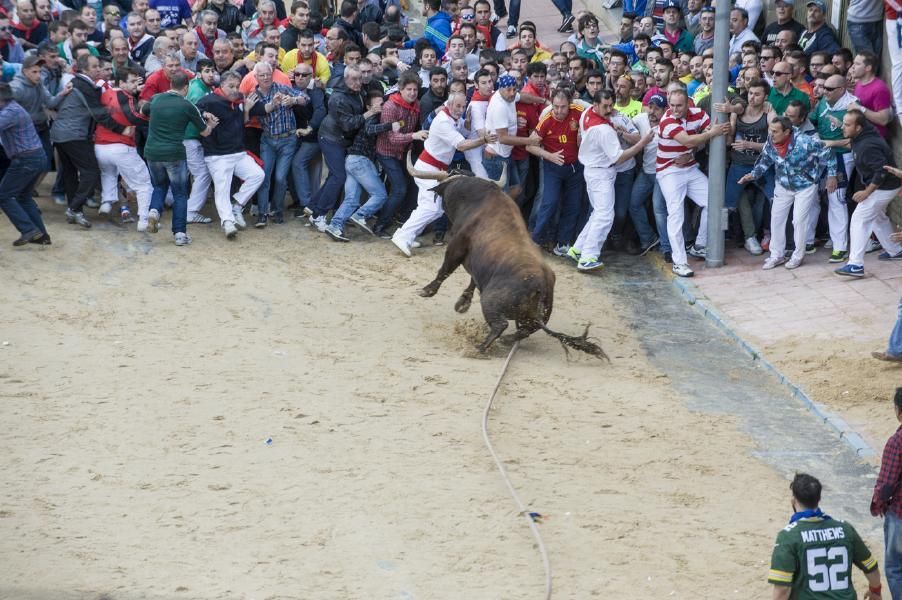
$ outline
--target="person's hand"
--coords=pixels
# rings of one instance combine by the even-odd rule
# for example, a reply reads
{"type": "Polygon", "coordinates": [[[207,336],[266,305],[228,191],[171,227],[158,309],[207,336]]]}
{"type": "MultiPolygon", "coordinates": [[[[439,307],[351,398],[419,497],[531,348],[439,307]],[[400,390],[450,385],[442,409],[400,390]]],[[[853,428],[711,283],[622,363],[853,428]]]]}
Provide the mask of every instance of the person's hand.
{"type": "Polygon", "coordinates": [[[312,132],[312,128],[308,127],[304,128],[301,128],[297,129],[295,133],[297,137],[303,137],[308,135],[312,132]]]}
{"type": "Polygon", "coordinates": [[[832,176],[827,178],[826,189],[828,193],[832,193],[836,190],[838,185],[838,181],[836,177],[832,176]]]}
{"type": "Polygon", "coordinates": [[[862,111],[862,107],[857,101],[853,101],[848,103],[846,111],[847,110],[853,110],[862,111]]]}
{"type": "Polygon", "coordinates": [[[206,5],[206,0],[196,0],[192,5],[192,13],[197,13],[204,9],[206,5]]]}
{"type": "Polygon", "coordinates": [[[691,153],[683,153],[674,158],[674,164],[678,166],[682,166],[687,164],[693,160],[694,160],[694,155],[691,153]]]}
{"type": "Polygon", "coordinates": [[[412,140],[422,141],[427,139],[429,134],[428,130],[420,130],[412,134],[412,140]]]}
{"type": "Polygon", "coordinates": [[[517,119],[517,127],[519,128],[523,128],[527,126],[527,122],[525,117],[522,117],[518,116],[517,119]]]}
{"type": "Polygon", "coordinates": [[[731,131],[731,125],[727,122],[718,124],[712,125],[711,130],[714,137],[723,135],[721,136],[729,135],[731,131]]]}
{"type": "Polygon", "coordinates": [[[398,121],[392,123],[392,131],[396,133],[400,131],[402,127],[401,123],[398,121]]]}
{"type": "Polygon", "coordinates": [[[734,112],[734,107],[725,97],[722,102],[714,103],[712,105],[713,109],[717,112],[726,113],[728,114],[734,112]]]}
{"type": "Polygon", "coordinates": [[[296,99],[297,97],[289,95],[283,95],[281,98],[281,105],[284,107],[288,107],[296,104],[296,99]]]}
{"type": "Polygon", "coordinates": [[[887,165],[883,167],[884,170],[897,177],[902,178],[902,169],[897,168],[889,165],[887,165]]]}
{"type": "Polygon", "coordinates": [[[554,153],[546,153],[545,159],[554,164],[560,166],[565,163],[564,155],[563,154],[563,150],[560,150],[554,153]]]}
{"type": "Polygon", "coordinates": [[[61,96],[65,96],[72,92],[73,86],[72,82],[70,80],[64,87],[60,92],[59,95],[61,96]]]}
{"type": "Polygon", "coordinates": [[[122,135],[126,137],[131,137],[133,136],[135,131],[135,127],[133,126],[128,126],[123,130],[122,135]]]}
{"type": "Polygon", "coordinates": [[[527,146],[539,146],[542,140],[537,136],[529,136],[527,146]]]}
{"type": "Polygon", "coordinates": [[[397,61],[397,67],[396,67],[399,73],[402,73],[410,69],[410,66],[405,63],[401,61],[397,61]]]}
{"type": "Polygon", "coordinates": [[[855,203],[860,203],[866,200],[870,195],[864,190],[859,190],[853,194],[852,198],[855,203]]]}
{"type": "Polygon", "coordinates": [[[737,183],[741,185],[745,185],[751,183],[755,180],[751,173],[749,173],[740,178],[737,183]]]}
{"type": "Polygon", "coordinates": [[[252,106],[252,105],[257,103],[258,102],[260,98],[259,94],[255,91],[250,94],[246,97],[246,103],[252,106]]]}
{"type": "Polygon", "coordinates": [[[498,137],[497,133],[493,132],[489,133],[486,133],[484,137],[485,142],[488,144],[493,144],[498,142],[498,137]]]}
{"type": "Polygon", "coordinates": [[[897,231],[899,232],[895,232],[890,235],[890,239],[895,242],[902,242],[902,231],[897,231]]]}
{"type": "Polygon", "coordinates": [[[864,600],[881,600],[882,596],[873,592],[869,590],[867,591],[866,591],[863,597],[864,600]]]}
{"type": "Polygon", "coordinates": [[[644,147],[653,140],[655,135],[653,130],[649,130],[640,138],[639,143],[644,147]]]}

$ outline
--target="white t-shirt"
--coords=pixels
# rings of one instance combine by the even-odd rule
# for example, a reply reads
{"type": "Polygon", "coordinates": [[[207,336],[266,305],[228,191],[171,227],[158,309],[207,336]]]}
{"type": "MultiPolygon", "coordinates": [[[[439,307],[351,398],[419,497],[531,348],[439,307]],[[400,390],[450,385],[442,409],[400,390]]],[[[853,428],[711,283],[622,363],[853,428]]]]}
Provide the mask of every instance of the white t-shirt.
{"type": "Polygon", "coordinates": [[[458,122],[441,108],[430,126],[429,135],[424,144],[424,150],[440,162],[450,164],[455,153],[457,145],[465,139],[458,130],[458,122]]]}
{"type": "Polygon", "coordinates": [[[485,125],[489,101],[479,100],[477,101],[471,101],[467,109],[470,123],[468,139],[474,139],[479,136],[477,132],[481,129],[485,129],[485,125]]]}
{"type": "Polygon", "coordinates": [[[578,154],[579,161],[587,168],[613,168],[623,152],[620,141],[615,131],[609,124],[598,124],[587,129],[583,132],[578,154]]]}
{"type": "Polygon", "coordinates": [[[642,169],[645,174],[656,175],[656,163],[658,139],[658,127],[651,128],[650,122],[648,114],[644,112],[641,112],[633,118],[633,123],[641,135],[645,135],[650,130],[654,131],[654,136],[650,142],[646,145],[643,151],[643,158],[642,169]]]}
{"type": "MultiPolygon", "coordinates": [[[[485,122],[485,128],[487,132],[495,132],[500,129],[507,129],[509,135],[514,136],[517,132],[517,123],[516,104],[515,100],[510,102],[506,101],[499,92],[495,92],[489,102],[485,122]]],[[[491,144],[492,150],[499,156],[507,158],[512,154],[512,146],[499,143],[491,144]]]]}
{"type": "MultiPolygon", "coordinates": [[[[613,124],[622,128],[632,135],[639,132],[631,120],[627,116],[615,111],[610,118],[613,124]]],[[[631,158],[615,166],[618,173],[629,171],[636,166],[635,158],[631,158]]],[[[621,148],[625,150],[633,145],[618,137],[621,142],[621,148]]]]}

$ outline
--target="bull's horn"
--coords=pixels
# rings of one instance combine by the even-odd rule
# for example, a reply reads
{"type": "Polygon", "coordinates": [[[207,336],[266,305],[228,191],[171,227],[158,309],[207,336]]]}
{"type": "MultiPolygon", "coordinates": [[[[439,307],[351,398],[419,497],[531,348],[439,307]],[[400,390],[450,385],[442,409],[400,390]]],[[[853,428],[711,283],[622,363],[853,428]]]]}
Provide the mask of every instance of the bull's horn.
{"type": "Polygon", "coordinates": [[[508,183],[508,169],[509,163],[505,162],[503,167],[502,172],[499,179],[496,183],[500,189],[504,189],[508,183]]]}
{"type": "Polygon", "coordinates": [[[422,179],[443,181],[449,177],[449,173],[444,171],[430,172],[420,171],[414,168],[412,161],[412,154],[410,150],[407,153],[407,172],[413,177],[422,179]]]}

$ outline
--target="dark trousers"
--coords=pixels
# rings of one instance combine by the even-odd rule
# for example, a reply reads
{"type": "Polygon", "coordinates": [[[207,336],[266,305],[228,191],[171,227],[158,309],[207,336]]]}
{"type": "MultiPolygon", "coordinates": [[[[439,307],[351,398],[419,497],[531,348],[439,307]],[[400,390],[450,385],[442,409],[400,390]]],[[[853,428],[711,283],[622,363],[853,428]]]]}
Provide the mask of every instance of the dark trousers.
{"type": "Polygon", "coordinates": [[[324,160],[329,170],[328,177],[321,187],[314,195],[311,202],[311,207],[315,217],[323,216],[333,209],[343,191],[346,178],[345,164],[346,150],[342,144],[324,137],[320,137],[320,146],[324,160]]]}
{"type": "Polygon", "coordinates": [[[46,234],[47,232],[41,217],[41,212],[34,201],[32,195],[33,186],[40,174],[46,170],[47,164],[46,156],[43,149],[38,149],[22,153],[12,159],[8,167],[0,180],[0,207],[21,235],[33,234],[37,231],[46,234]]]}
{"type": "Polygon", "coordinates": [[[393,218],[404,202],[409,185],[409,176],[401,160],[383,155],[377,155],[377,159],[386,175],[389,186],[389,193],[387,201],[381,211],[375,227],[378,231],[390,226],[393,218]]]}
{"type": "Polygon", "coordinates": [[[576,227],[580,212],[583,191],[585,187],[582,164],[578,163],[559,165],[543,160],[542,165],[544,179],[543,192],[536,218],[536,224],[532,234],[533,239],[537,244],[542,244],[552,239],[559,244],[571,245],[575,240],[577,233],[576,227]],[[560,215],[557,229],[553,226],[559,213],[560,215]]]}
{"type": "Polygon", "coordinates": [[[63,182],[69,208],[75,212],[81,212],[86,201],[100,182],[100,172],[94,151],[94,145],[92,141],[86,140],[76,140],[57,144],[63,166],[63,182]]]}

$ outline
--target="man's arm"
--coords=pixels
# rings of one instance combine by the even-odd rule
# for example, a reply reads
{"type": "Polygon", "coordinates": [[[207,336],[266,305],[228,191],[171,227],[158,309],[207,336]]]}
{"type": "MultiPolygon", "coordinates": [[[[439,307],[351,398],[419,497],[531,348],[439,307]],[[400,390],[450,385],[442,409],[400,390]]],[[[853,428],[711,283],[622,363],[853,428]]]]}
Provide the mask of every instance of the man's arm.
{"type": "Polygon", "coordinates": [[[632,158],[642,151],[647,144],[652,140],[654,135],[652,131],[648,131],[645,135],[641,136],[639,140],[629,148],[623,151],[616,163],[618,165],[632,158]]]}
{"type": "Polygon", "coordinates": [[[698,148],[704,145],[710,140],[720,135],[729,135],[730,131],[730,125],[728,121],[720,124],[712,124],[710,128],[703,132],[698,134],[690,134],[684,131],[677,133],[673,139],[685,146],[691,148],[698,148]]]}
{"type": "Polygon", "coordinates": [[[500,143],[505,145],[514,146],[532,146],[538,144],[539,142],[538,138],[513,136],[508,134],[508,128],[498,128],[495,132],[500,143]]]}
{"type": "Polygon", "coordinates": [[[773,587],[773,600],[789,600],[792,588],[789,586],[778,585],[774,584],[773,587]]]}

